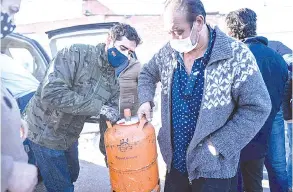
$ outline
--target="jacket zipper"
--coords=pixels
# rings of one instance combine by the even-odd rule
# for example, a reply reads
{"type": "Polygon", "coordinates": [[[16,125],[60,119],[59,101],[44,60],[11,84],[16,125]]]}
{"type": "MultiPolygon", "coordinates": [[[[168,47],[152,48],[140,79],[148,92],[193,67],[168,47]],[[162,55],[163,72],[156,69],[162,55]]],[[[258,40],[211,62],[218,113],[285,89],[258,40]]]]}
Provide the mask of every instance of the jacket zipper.
{"type": "MultiPolygon", "coordinates": [[[[204,71],[204,86],[202,98],[201,103],[199,114],[197,120],[199,120],[202,114],[203,103],[204,95],[205,97],[206,82],[207,81],[206,78],[207,70],[206,72],[207,67],[207,65],[204,71]]],[[[190,146],[190,144],[189,144],[187,148],[186,159],[186,165],[188,165],[187,162],[190,146]]],[[[188,169],[187,168],[188,175],[189,183],[192,184],[192,180],[189,176],[190,174],[188,169]]],[[[196,130],[197,130],[198,124],[198,122],[195,129],[196,130]]],[[[192,142],[192,139],[191,141],[190,143],[192,142]]]]}
{"type": "Polygon", "coordinates": [[[132,63],[132,64],[127,66],[126,68],[122,70],[120,74],[118,75],[117,79],[119,79],[122,74],[128,69],[134,65],[136,63],[132,63]]]}
{"type": "MultiPolygon", "coordinates": [[[[118,76],[117,79],[119,85],[119,83],[119,79],[124,72],[135,64],[136,63],[131,63],[133,64],[129,65],[123,70],[121,72],[118,76]]],[[[118,110],[120,113],[121,106],[121,102],[120,97],[119,95],[119,99],[118,103],[119,102],[118,110]]],[[[120,86],[119,86],[119,90],[120,90],[120,86]]]]}
{"type": "MultiPolygon", "coordinates": [[[[170,89],[169,90],[168,96],[169,108],[170,112],[169,113],[169,117],[171,123],[171,121],[172,116],[171,113],[172,113],[171,108],[172,107],[171,104],[172,88],[172,83],[174,75],[174,70],[176,66],[178,61],[177,60],[173,55],[172,64],[171,74],[170,81],[167,83],[170,85],[168,85],[170,89]],[[175,63],[176,61],[176,65],[175,63]]],[[[171,165],[170,163],[168,173],[170,173],[171,169],[171,167],[173,155],[172,138],[169,139],[171,139],[171,165]]],[[[171,131],[172,127],[170,122],[169,133],[170,131],[170,136],[172,137],[172,129],[171,131]]]]}

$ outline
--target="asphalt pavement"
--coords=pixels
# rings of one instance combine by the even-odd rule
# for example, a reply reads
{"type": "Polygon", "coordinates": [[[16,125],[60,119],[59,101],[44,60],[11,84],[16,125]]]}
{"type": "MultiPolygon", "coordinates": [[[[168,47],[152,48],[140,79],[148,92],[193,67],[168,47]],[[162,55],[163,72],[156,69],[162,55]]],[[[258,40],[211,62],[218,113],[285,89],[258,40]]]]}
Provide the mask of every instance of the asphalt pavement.
{"type": "MultiPolygon", "coordinates": [[[[82,134],[79,140],[79,147],[80,169],[80,173],[79,177],[77,181],[74,185],[75,185],[75,192],[110,192],[111,188],[110,184],[108,168],[106,166],[104,160],[104,156],[100,153],[99,148],[99,140],[100,136],[99,133],[86,133],[82,134]]],[[[46,192],[44,185],[41,182],[36,188],[35,192],[46,192]]],[[[165,172],[164,165],[160,165],[160,172],[165,172]]],[[[162,160],[159,161],[162,162],[162,160]]]]}
{"type": "MultiPolygon", "coordinates": [[[[78,180],[75,184],[75,192],[110,192],[111,188],[109,178],[109,173],[104,161],[104,156],[100,153],[99,148],[99,139],[100,137],[98,124],[86,124],[79,140],[79,150],[80,168],[81,168],[78,180]]],[[[163,191],[164,177],[166,172],[165,165],[162,158],[159,147],[158,148],[158,159],[159,171],[161,182],[161,191],[163,191]]],[[[161,127],[160,120],[160,108],[156,108],[154,114],[152,123],[156,130],[156,134],[158,134],[159,127],[161,127]]],[[[263,184],[264,192],[269,192],[268,176],[266,170],[264,170],[264,177],[263,184]]],[[[35,192],[44,192],[46,191],[42,183],[37,186],[37,187],[35,192]]],[[[160,98],[158,95],[158,104],[160,98]]],[[[288,147],[288,140],[287,142],[286,142],[288,147]]],[[[161,106],[157,104],[156,106],[161,106]]]]}
{"type": "MultiPolygon", "coordinates": [[[[105,164],[103,155],[100,153],[98,145],[100,135],[97,133],[88,133],[86,134],[82,134],[79,140],[79,148],[80,168],[80,173],[79,177],[77,181],[74,185],[75,185],[75,192],[110,192],[111,188],[110,186],[109,175],[108,169],[105,164]]],[[[165,166],[159,151],[158,150],[159,154],[158,160],[159,168],[160,178],[162,182],[161,191],[163,191],[164,177],[166,171],[165,166]]],[[[268,186],[267,175],[265,170],[264,173],[264,179],[263,184],[264,188],[264,192],[269,192],[268,186]]],[[[35,192],[46,192],[46,191],[42,183],[37,186],[37,187],[35,192]]]]}

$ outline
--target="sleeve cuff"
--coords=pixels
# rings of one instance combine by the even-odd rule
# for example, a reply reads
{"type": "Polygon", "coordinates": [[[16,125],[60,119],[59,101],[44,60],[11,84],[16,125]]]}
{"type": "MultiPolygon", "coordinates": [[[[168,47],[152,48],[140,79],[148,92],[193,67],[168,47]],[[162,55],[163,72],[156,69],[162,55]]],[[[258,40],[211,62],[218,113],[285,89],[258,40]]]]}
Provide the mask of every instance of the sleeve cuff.
{"type": "Polygon", "coordinates": [[[105,115],[108,120],[112,122],[110,123],[114,123],[118,121],[120,117],[119,111],[117,109],[110,107],[106,105],[103,105],[101,109],[101,110],[100,114],[103,115],[105,115]]]}

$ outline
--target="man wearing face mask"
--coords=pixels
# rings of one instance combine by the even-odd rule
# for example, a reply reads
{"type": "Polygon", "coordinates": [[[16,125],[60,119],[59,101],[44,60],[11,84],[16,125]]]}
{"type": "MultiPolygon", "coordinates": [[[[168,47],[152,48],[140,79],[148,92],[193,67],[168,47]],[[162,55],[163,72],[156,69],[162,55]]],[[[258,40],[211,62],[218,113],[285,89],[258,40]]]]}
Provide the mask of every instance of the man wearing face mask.
{"type": "Polygon", "coordinates": [[[131,26],[124,24],[120,24],[125,34],[121,39],[110,39],[119,35],[110,36],[106,44],[102,43],[95,46],[79,44],[73,45],[58,52],[56,56],[52,61],[44,79],[41,83],[26,111],[27,119],[29,130],[28,136],[29,140],[29,144],[33,152],[46,188],[48,192],[65,191],[74,191],[74,187],[73,183],[77,180],[79,173],[78,148],[78,138],[81,131],[87,118],[101,114],[114,124],[119,118],[118,104],[119,106],[119,88],[116,77],[119,72],[119,67],[125,64],[132,57],[135,47],[141,42],[135,30],[131,26]]]}
{"type": "MultiPolygon", "coordinates": [[[[1,192],[7,192],[5,191],[16,192],[32,192],[37,184],[37,171],[36,167],[27,163],[28,159],[27,155],[22,144],[22,140],[20,135],[21,121],[19,110],[17,103],[13,97],[8,91],[6,87],[1,82],[1,152],[1,192]]],[[[13,22],[13,18],[14,14],[18,12],[20,5],[20,0],[2,0],[0,5],[1,11],[1,31],[0,35],[1,39],[5,38],[9,34],[16,28],[13,22]]],[[[9,61],[6,56],[1,54],[0,57],[0,62],[1,66],[9,65],[9,61]]]]}
{"type": "Polygon", "coordinates": [[[158,139],[163,158],[167,166],[167,171],[165,185],[165,192],[187,192],[224,192],[237,191],[237,180],[236,175],[241,151],[258,132],[266,120],[271,110],[271,104],[269,95],[253,54],[244,44],[229,37],[216,27],[214,28],[206,24],[206,13],[201,0],[168,0],[166,4],[164,13],[165,25],[170,34],[170,40],[148,63],[144,65],[140,74],[138,90],[140,103],[138,114],[140,118],[144,115],[150,120],[155,92],[156,83],[160,81],[162,85],[162,127],[159,132],[158,139]]]}

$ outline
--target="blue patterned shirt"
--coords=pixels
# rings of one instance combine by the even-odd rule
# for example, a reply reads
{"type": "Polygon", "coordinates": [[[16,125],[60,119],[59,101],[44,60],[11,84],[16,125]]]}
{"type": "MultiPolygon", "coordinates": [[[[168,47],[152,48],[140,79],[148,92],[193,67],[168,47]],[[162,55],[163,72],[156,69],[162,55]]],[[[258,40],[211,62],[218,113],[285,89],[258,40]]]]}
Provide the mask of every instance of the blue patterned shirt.
{"type": "Polygon", "coordinates": [[[210,39],[208,47],[203,57],[196,59],[193,64],[191,74],[189,75],[187,74],[182,57],[178,52],[177,57],[177,66],[174,72],[172,87],[172,126],[173,148],[173,162],[172,166],[183,174],[187,173],[186,162],[186,155],[187,149],[193,137],[202,100],[203,91],[204,87],[204,73],[205,67],[209,60],[216,35],[215,30],[209,28],[210,32],[210,39]]]}

